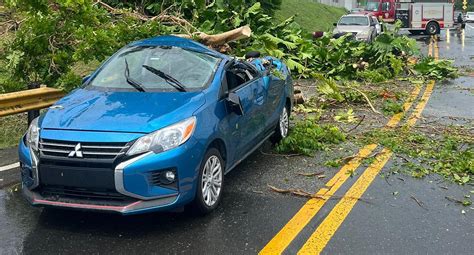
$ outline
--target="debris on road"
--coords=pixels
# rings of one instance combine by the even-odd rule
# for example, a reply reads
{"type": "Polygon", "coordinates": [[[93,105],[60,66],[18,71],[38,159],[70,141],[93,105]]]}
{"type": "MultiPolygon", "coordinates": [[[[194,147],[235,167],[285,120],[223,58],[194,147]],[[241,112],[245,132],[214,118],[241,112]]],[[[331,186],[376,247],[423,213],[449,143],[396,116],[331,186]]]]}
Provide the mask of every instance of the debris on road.
{"type": "Polygon", "coordinates": [[[409,197],[414,200],[420,207],[426,210],[428,210],[428,209],[424,207],[424,203],[423,202],[419,200],[415,197],[413,195],[409,197]]]}
{"type": "Polygon", "coordinates": [[[318,178],[325,172],[323,171],[319,171],[321,172],[309,173],[301,173],[303,172],[297,173],[297,174],[301,176],[309,177],[318,176],[318,178]]]}

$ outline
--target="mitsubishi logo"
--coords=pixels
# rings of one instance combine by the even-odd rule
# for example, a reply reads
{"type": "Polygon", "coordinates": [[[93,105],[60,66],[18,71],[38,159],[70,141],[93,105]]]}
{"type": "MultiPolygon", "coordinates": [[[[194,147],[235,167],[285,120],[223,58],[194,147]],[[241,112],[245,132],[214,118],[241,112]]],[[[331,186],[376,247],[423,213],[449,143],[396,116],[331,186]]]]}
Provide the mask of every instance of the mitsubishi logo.
{"type": "Polygon", "coordinates": [[[73,151],[71,151],[68,155],[68,157],[75,157],[82,158],[83,156],[83,154],[81,150],[81,145],[79,142],[75,147],[73,151]]]}

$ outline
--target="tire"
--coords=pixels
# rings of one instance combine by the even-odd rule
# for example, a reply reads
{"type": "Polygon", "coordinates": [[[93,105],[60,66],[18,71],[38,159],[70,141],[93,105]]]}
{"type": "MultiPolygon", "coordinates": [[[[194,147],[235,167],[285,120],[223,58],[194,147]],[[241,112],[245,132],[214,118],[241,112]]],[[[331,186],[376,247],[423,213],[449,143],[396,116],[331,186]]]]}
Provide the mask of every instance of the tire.
{"type": "Polygon", "coordinates": [[[424,31],[416,30],[409,30],[410,34],[415,35],[419,35],[424,31]]]}
{"type": "Polygon", "coordinates": [[[289,110],[287,106],[285,106],[280,114],[279,120],[277,126],[276,126],[274,135],[271,138],[271,142],[275,144],[276,144],[282,140],[283,138],[287,137],[289,129],[289,120],[290,114],[289,110]]]}
{"type": "Polygon", "coordinates": [[[215,148],[210,148],[206,153],[200,167],[197,189],[195,198],[192,204],[192,208],[200,215],[204,215],[208,214],[217,208],[222,198],[222,192],[224,185],[224,174],[225,164],[223,160],[219,151],[215,148]],[[219,172],[216,172],[216,176],[212,178],[212,170],[219,165],[219,172]],[[207,193],[204,188],[207,184],[207,193]],[[213,192],[217,192],[216,196],[213,192]],[[220,186],[217,185],[220,183],[220,186]]]}
{"type": "Polygon", "coordinates": [[[434,35],[439,34],[440,30],[440,29],[437,23],[433,22],[429,22],[426,27],[425,34],[430,35],[434,35]]]}

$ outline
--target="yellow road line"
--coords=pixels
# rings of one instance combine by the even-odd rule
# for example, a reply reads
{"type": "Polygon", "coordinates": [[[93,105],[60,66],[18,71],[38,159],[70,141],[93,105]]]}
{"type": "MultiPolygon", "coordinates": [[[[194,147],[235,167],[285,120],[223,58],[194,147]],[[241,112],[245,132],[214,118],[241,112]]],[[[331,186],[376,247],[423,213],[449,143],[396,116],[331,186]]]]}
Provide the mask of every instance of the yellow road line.
{"type": "MultiPolygon", "coordinates": [[[[316,215],[326,202],[326,200],[315,198],[308,200],[308,201],[272,239],[260,252],[261,255],[268,254],[281,254],[314,216],[316,215]]],[[[319,190],[316,195],[324,197],[331,197],[349,177],[348,171],[349,172],[355,171],[360,165],[362,160],[371,154],[378,145],[372,144],[371,145],[367,145],[360,150],[356,156],[340,169],[333,178],[326,183],[326,187],[319,190]]],[[[409,97],[403,106],[404,112],[394,115],[387,124],[387,127],[395,127],[400,121],[403,115],[409,109],[422,89],[418,86],[414,88],[409,97]]]]}
{"type": "MultiPolygon", "coordinates": [[[[307,201],[305,204],[282,229],[274,237],[260,252],[259,254],[281,254],[286,248],[324,205],[327,199],[314,198],[307,201]]],[[[316,195],[330,198],[350,176],[348,173],[356,170],[360,165],[362,160],[371,154],[373,150],[378,146],[374,144],[370,144],[362,148],[356,156],[345,165],[338,172],[326,185],[326,187],[319,190],[316,195]]]]}
{"type": "Polygon", "coordinates": [[[437,59],[439,58],[439,52],[438,41],[437,36],[435,36],[433,37],[434,45],[434,58],[437,59]]]}
{"type": "Polygon", "coordinates": [[[311,236],[298,253],[299,254],[318,254],[322,251],[349,213],[358,200],[363,194],[389,159],[392,154],[388,149],[384,149],[375,159],[375,162],[370,165],[363,173],[356,182],[349,190],[346,194],[323,221],[311,236]]]}
{"type": "MultiPolygon", "coordinates": [[[[350,212],[358,200],[367,189],[380,171],[385,165],[391,157],[392,153],[389,149],[383,149],[381,153],[375,157],[375,161],[363,173],[352,187],[348,191],[313,233],[297,254],[318,254],[323,250],[350,212]]],[[[434,87],[434,81],[429,82],[422,97],[411,116],[407,122],[407,127],[412,127],[419,118],[431,95],[434,87]]]]}
{"type": "Polygon", "coordinates": [[[433,56],[433,41],[431,36],[430,41],[430,42],[428,46],[428,56],[433,56]]]}
{"type": "Polygon", "coordinates": [[[412,115],[411,116],[408,120],[406,125],[409,127],[412,127],[420,117],[422,112],[426,105],[432,93],[434,87],[435,81],[431,80],[428,84],[423,95],[420,100],[418,104],[415,108],[412,115]]]}
{"type": "Polygon", "coordinates": [[[421,86],[415,86],[409,97],[403,105],[403,112],[398,113],[393,116],[386,125],[387,128],[392,128],[396,126],[404,115],[411,107],[421,90],[421,86]]]}

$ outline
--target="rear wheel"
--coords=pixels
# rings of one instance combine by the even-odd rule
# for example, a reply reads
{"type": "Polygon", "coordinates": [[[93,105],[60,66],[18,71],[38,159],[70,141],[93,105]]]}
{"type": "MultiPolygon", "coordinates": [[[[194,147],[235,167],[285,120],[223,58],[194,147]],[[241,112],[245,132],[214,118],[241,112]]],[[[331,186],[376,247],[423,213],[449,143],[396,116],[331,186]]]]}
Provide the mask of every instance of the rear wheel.
{"type": "Polygon", "coordinates": [[[205,155],[204,159],[201,164],[198,182],[197,194],[193,203],[195,209],[199,214],[204,215],[209,213],[213,211],[217,207],[220,202],[222,194],[222,190],[224,181],[224,162],[219,151],[214,148],[210,148],[205,155]]]}
{"type": "Polygon", "coordinates": [[[287,137],[289,129],[289,110],[287,106],[284,106],[279,118],[279,121],[274,134],[271,138],[272,143],[277,143],[283,139],[283,138],[287,137]]]}
{"type": "Polygon", "coordinates": [[[439,34],[440,30],[438,24],[434,22],[429,22],[426,27],[425,33],[429,35],[434,35],[439,34]]]}

